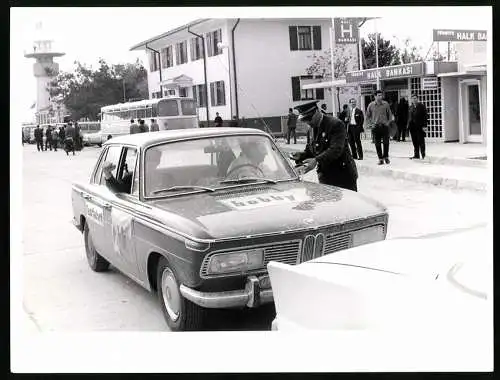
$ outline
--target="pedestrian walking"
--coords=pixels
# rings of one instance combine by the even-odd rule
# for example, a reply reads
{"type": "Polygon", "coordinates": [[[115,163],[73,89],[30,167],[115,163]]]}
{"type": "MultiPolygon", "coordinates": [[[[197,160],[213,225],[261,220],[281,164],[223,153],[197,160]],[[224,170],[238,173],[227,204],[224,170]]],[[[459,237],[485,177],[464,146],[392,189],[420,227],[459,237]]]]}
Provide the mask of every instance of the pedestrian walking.
{"type": "Polygon", "coordinates": [[[140,131],[139,126],[135,123],[134,119],[131,119],[130,123],[130,134],[133,134],[140,133],[140,131]]]}
{"type": "Polygon", "coordinates": [[[298,152],[292,155],[292,157],[298,165],[302,165],[298,169],[300,173],[306,173],[316,167],[319,182],[322,183],[347,189],[357,191],[357,184],[358,172],[347,143],[345,124],[338,118],[328,115],[323,114],[317,106],[318,101],[314,101],[295,107],[300,114],[299,119],[310,125],[309,135],[309,142],[303,152],[298,152]]]}
{"type": "Polygon", "coordinates": [[[383,100],[383,94],[381,90],[377,90],[375,93],[375,100],[369,104],[366,114],[367,119],[372,128],[372,132],[374,135],[377,154],[379,161],[379,165],[390,163],[389,156],[389,147],[390,133],[389,124],[393,117],[388,103],[383,100]],[[382,148],[382,141],[383,143],[383,151],[382,148]]]}
{"type": "Polygon", "coordinates": [[[40,151],[44,151],[43,140],[43,131],[38,124],[34,131],[34,135],[37,146],[37,150],[40,151]]]}
{"type": "Polygon", "coordinates": [[[49,125],[46,130],[45,133],[46,138],[45,145],[45,150],[47,150],[47,146],[52,152],[53,141],[52,143],[52,129],[51,125],[49,125]]]}
{"type": "Polygon", "coordinates": [[[424,159],[426,154],[425,149],[425,141],[428,119],[428,113],[426,108],[423,103],[419,102],[417,94],[413,93],[411,100],[412,103],[409,110],[409,120],[408,125],[412,141],[414,148],[414,155],[409,159],[419,159],[421,154],[421,158],[424,159]]]}
{"type": "Polygon", "coordinates": [[[152,132],[159,131],[159,126],[155,119],[151,119],[151,124],[150,131],[152,132]]]}
{"type": "Polygon", "coordinates": [[[74,130],[75,128],[74,136],[74,140],[75,150],[80,151],[82,150],[83,146],[83,138],[81,134],[81,129],[78,123],[78,122],[75,121],[74,124],[74,130]]]}
{"type": "Polygon", "coordinates": [[[396,141],[405,141],[407,132],[406,129],[408,123],[408,119],[409,107],[407,100],[403,97],[399,101],[397,108],[396,117],[397,131],[396,136],[396,141]]]}
{"type": "Polygon", "coordinates": [[[75,154],[75,129],[72,124],[73,123],[69,122],[65,130],[64,150],[68,156],[71,150],[74,156],[75,154]]]}
{"type": "Polygon", "coordinates": [[[287,144],[290,144],[290,139],[293,134],[294,144],[298,143],[297,142],[296,135],[296,125],[298,117],[295,113],[294,113],[292,108],[289,108],[289,110],[287,122],[287,144]]]}
{"type": "Polygon", "coordinates": [[[232,120],[229,126],[230,127],[236,128],[239,127],[238,119],[237,116],[233,116],[232,120]]]}
{"type": "Polygon", "coordinates": [[[149,132],[149,128],[145,123],[145,121],[141,119],[139,123],[139,127],[140,133],[142,133],[149,132]]]}
{"type": "Polygon", "coordinates": [[[216,112],[216,116],[214,120],[215,124],[215,127],[222,127],[223,125],[223,120],[220,116],[218,112],[216,112]]]}
{"type": "Polygon", "coordinates": [[[59,132],[59,140],[61,148],[62,149],[64,149],[65,133],[65,127],[63,126],[61,126],[59,132]]]}
{"type": "Polygon", "coordinates": [[[358,109],[356,100],[353,97],[350,101],[351,110],[348,122],[348,139],[351,150],[352,155],[354,159],[363,160],[363,150],[360,136],[363,131],[364,133],[363,123],[364,125],[364,116],[362,111],[359,107],[358,109]]]}
{"type": "Polygon", "coordinates": [[[52,130],[51,134],[52,140],[52,144],[55,152],[57,152],[57,147],[59,138],[59,134],[56,128],[54,127],[52,130]]]}

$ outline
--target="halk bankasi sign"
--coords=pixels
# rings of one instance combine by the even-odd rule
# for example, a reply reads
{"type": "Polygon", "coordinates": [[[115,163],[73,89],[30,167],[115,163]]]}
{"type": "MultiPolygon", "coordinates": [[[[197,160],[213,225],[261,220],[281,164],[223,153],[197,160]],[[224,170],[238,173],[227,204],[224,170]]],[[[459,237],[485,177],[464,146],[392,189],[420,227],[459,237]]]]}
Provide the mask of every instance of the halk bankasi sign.
{"type": "Polygon", "coordinates": [[[365,82],[374,81],[378,78],[383,80],[384,79],[400,78],[424,75],[424,62],[419,62],[417,63],[412,63],[408,64],[370,69],[358,71],[346,72],[346,82],[348,83],[365,82]]]}
{"type": "Polygon", "coordinates": [[[359,37],[358,18],[334,18],[334,26],[335,40],[336,44],[354,44],[358,43],[359,37]]]}
{"type": "Polygon", "coordinates": [[[433,41],[438,42],[444,41],[453,42],[476,41],[487,41],[487,32],[484,30],[461,30],[439,29],[433,29],[433,41]]]}

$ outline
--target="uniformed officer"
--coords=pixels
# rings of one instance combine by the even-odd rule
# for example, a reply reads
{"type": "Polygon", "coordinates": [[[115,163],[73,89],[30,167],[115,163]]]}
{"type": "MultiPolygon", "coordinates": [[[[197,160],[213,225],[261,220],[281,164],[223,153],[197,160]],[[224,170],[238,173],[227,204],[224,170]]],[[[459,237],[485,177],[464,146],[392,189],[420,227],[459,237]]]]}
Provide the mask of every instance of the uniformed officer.
{"type": "Polygon", "coordinates": [[[292,157],[300,167],[298,172],[305,173],[317,167],[318,179],[320,183],[336,186],[355,191],[357,191],[357,181],[358,175],[356,166],[347,144],[346,134],[346,130],[342,121],[335,117],[323,114],[317,106],[318,101],[314,101],[294,107],[300,114],[299,119],[310,125],[308,143],[304,151],[295,153],[292,157]]]}

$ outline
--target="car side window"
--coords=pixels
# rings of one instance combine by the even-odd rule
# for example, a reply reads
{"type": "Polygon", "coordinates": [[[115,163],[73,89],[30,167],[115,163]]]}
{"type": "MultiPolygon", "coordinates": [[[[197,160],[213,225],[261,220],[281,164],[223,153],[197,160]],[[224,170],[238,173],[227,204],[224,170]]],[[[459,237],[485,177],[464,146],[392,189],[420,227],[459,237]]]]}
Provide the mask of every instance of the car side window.
{"type": "MultiPolygon", "coordinates": [[[[131,181],[134,177],[134,173],[136,169],[137,153],[137,149],[128,147],[124,149],[124,155],[122,160],[123,164],[119,171],[119,177],[120,181],[125,182],[131,181]]],[[[131,184],[131,189],[130,193],[134,195],[134,183],[131,184]]],[[[138,185],[137,188],[138,190],[138,185]]]]}
{"type": "MultiPolygon", "coordinates": [[[[110,146],[108,149],[106,156],[103,161],[104,162],[110,162],[115,165],[115,169],[112,172],[113,177],[117,178],[117,176],[119,165],[120,158],[122,150],[122,146],[110,146]]],[[[105,178],[101,169],[99,185],[103,185],[105,186],[106,185],[105,178]]]]}

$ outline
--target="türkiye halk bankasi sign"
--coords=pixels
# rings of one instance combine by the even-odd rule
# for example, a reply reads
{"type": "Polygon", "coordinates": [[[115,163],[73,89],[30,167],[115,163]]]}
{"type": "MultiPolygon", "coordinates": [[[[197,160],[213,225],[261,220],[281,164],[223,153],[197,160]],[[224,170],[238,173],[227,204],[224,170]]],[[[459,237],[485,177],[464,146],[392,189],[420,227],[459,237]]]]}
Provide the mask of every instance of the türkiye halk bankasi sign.
{"type": "Polygon", "coordinates": [[[484,30],[462,30],[440,29],[433,29],[433,41],[438,42],[444,41],[451,42],[456,42],[479,41],[487,41],[487,32],[484,30]]]}
{"type": "Polygon", "coordinates": [[[349,83],[376,81],[378,77],[381,80],[385,79],[402,78],[406,77],[419,76],[424,74],[424,62],[419,62],[417,63],[413,63],[395,66],[391,66],[365,70],[348,72],[346,74],[346,82],[349,83]]]}

